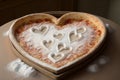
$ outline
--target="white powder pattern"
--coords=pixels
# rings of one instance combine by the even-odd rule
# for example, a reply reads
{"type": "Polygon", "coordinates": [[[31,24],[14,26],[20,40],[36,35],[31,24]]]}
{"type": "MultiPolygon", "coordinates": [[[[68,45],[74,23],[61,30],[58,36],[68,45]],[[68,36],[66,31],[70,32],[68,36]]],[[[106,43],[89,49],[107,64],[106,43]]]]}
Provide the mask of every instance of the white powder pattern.
{"type": "Polygon", "coordinates": [[[18,59],[15,60],[9,63],[7,67],[8,69],[9,70],[13,72],[14,72],[20,76],[26,77],[30,77],[29,76],[37,74],[36,70],[32,67],[28,65],[21,61],[22,60],[18,58],[18,59]]]}
{"type": "Polygon", "coordinates": [[[59,53],[57,49],[58,46],[56,46],[60,43],[66,44],[64,45],[67,47],[72,47],[72,51],[71,53],[71,51],[67,53],[67,56],[70,56],[71,54],[73,51],[73,53],[77,51],[75,50],[80,46],[83,46],[83,47],[80,48],[82,49],[85,46],[84,45],[85,43],[90,41],[93,35],[92,36],[93,30],[93,29],[85,24],[86,23],[80,22],[75,22],[71,24],[68,24],[62,27],[66,27],[63,29],[57,30],[59,29],[55,28],[56,25],[51,23],[43,22],[45,23],[40,23],[37,25],[32,26],[32,27],[27,30],[21,33],[23,34],[19,37],[24,37],[25,40],[30,47],[31,44],[34,48],[39,49],[41,49],[41,51],[43,55],[47,55],[51,53],[57,53],[55,54],[59,53]],[[75,32],[77,36],[78,35],[82,35],[81,36],[80,40],[79,40],[72,42],[70,41],[70,37],[69,37],[71,32],[75,32]],[[44,33],[36,33],[32,31],[33,28],[38,29],[39,29],[43,26],[46,26],[47,29],[46,30],[44,33]],[[46,42],[52,41],[52,45],[50,49],[43,44],[44,39],[46,41],[48,41],[46,42]],[[63,35],[63,38],[59,40],[60,39],[56,39],[53,35],[57,34],[60,33],[63,35]],[[82,27],[86,29],[87,30],[83,33],[77,33],[77,29],[81,28],[79,27],[82,27]]]}

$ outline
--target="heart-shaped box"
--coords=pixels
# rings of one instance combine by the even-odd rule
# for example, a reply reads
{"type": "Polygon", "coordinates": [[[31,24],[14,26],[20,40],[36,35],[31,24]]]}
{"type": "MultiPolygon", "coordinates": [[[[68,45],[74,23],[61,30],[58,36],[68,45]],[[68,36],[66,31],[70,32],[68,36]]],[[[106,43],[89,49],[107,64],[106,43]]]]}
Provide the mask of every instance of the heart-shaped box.
{"type": "MultiPolygon", "coordinates": [[[[15,48],[20,52],[20,54],[30,61],[35,63],[34,64],[34,65],[38,65],[46,70],[47,70],[53,73],[58,74],[62,73],[74,67],[85,59],[94,54],[96,53],[94,53],[102,43],[104,41],[106,34],[106,29],[104,26],[103,22],[97,17],[93,15],[87,13],[79,12],[71,12],[65,14],[59,18],[58,19],[55,17],[51,15],[43,13],[38,13],[27,15],[18,19],[12,24],[10,28],[9,35],[10,40],[15,48]],[[39,44],[44,46],[41,46],[46,48],[42,50],[44,51],[49,50],[47,56],[49,59],[50,60],[49,63],[42,61],[38,58],[35,57],[30,54],[32,51],[30,51],[30,53],[24,49],[24,46],[21,45],[17,37],[16,32],[21,26],[28,25],[32,23],[43,23],[49,22],[53,24],[41,25],[43,26],[38,28],[40,29],[33,27],[35,28],[29,28],[24,31],[30,30],[27,32],[31,32],[32,33],[27,33],[27,35],[32,34],[33,37],[30,40],[34,42],[31,42],[37,45],[36,40],[37,39],[39,40],[37,41],[41,43],[39,44]],[[96,32],[97,33],[93,33],[98,36],[96,37],[95,35],[95,42],[94,46],[90,46],[88,51],[86,53],[82,54],[75,52],[78,54],[80,54],[80,56],[76,57],[72,60],[65,61],[67,58],[68,57],[70,56],[71,58],[74,57],[74,53],[72,56],[68,55],[68,54],[72,53],[72,52],[76,46],[76,45],[80,45],[77,43],[75,45],[75,42],[80,41],[81,44],[81,42],[81,40],[85,38],[86,42],[91,40],[89,40],[89,39],[92,33],[92,32],[90,33],[91,30],[88,29],[89,25],[87,27],[87,24],[90,24],[93,28],[94,25],[95,29],[92,30],[96,32]],[[85,25],[83,25],[74,22],[82,22],[80,21],[86,22],[85,25]],[[56,43],[56,45],[52,44],[51,45],[52,41],[56,43]],[[54,26],[55,28],[50,29],[51,27],[49,26],[54,26]],[[72,45],[74,42],[75,46],[67,46],[70,45],[72,45]],[[49,45],[54,48],[49,49],[49,45]],[[33,34],[37,35],[37,37],[34,37],[33,34]],[[72,29],[68,27],[72,25],[72,29]],[[62,62],[67,62],[64,64],[62,64],[62,62]],[[51,38],[52,38],[52,40],[48,40],[51,38]],[[42,37],[39,35],[42,34],[42,37]],[[77,27],[73,27],[75,26],[79,26],[77,27]],[[46,37],[45,37],[47,34],[48,36],[46,37]],[[38,36],[39,37],[41,38],[38,39],[38,36]],[[63,51],[65,52],[60,52],[63,51]],[[63,65],[58,65],[61,64],[63,65]],[[52,37],[50,36],[54,36],[52,37]],[[69,44],[67,45],[65,44],[69,44]],[[46,49],[47,47],[48,49],[46,49]],[[80,26],[80,29],[79,27],[80,26]],[[81,27],[82,26],[82,29],[81,27]],[[66,55],[67,54],[67,57],[66,55]]],[[[26,39],[29,38],[28,36],[26,39]]],[[[86,45],[84,44],[82,44],[82,45],[86,45]]]]}

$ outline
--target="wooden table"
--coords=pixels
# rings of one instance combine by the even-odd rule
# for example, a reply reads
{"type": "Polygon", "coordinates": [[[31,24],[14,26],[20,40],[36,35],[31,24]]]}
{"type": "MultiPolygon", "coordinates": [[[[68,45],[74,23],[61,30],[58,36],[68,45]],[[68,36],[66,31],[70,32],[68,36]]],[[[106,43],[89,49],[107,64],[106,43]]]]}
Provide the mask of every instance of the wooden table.
{"type": "MultiPolygon", "coordinates": [[[[103,18],[101,18],[106,25],[106,27],[108,31],[107,39],[105,43],[106,46],[99,56],[93,61],[85,67],[77,71],[73,74],[70,74],[70,76],[65,78],[65,80],[120,80],[120,26],[113,22],[107,19],[103,18]]],[[[15,72],[12,72],[7,69],[7,65],[12,61],[18,58],[14,55],[12,49],[11,51],[11,46],[9,42],[8,35],[8,33],[7,33],[11,24],[14,22],[12,21],[9,22],[5,24],[0,27],[0,80],[48,80],[50,79],[39,72],[37,72],[37,75],[31,76],[27,78],[25,78],[16,74],[15,72]]],[[[64,13],[59,13],[62,14],[64,13]]],[[[54,12],[53,14],[55,14],[54,12]]]]}

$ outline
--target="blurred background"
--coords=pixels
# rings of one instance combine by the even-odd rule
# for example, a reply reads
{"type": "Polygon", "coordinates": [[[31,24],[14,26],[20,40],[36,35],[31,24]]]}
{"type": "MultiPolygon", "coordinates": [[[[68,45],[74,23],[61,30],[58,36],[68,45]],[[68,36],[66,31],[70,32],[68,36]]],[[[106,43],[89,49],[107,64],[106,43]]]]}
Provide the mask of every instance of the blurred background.
{"type": "Polygon", "coordinates": [[[93,14],[104,17],[105,18],[107,18],[119,24],[120,24],[120,15],[119,17],[120,11],[120,0],[0,0],[0,25],[2,25],[7,22],[9,21],[20,17],[31,13],[35,13],[51,11],[76,11],[85,12],[93,14]]]}

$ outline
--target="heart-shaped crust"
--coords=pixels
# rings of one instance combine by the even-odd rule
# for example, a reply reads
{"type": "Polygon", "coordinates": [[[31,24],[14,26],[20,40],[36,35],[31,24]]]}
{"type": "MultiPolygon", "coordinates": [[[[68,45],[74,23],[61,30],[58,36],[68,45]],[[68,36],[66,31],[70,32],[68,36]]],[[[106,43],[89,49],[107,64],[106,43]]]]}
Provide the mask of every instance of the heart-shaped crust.
{"type": "Polygon", "coordinates": [[[72,49],[72,48],[67,46],[63,43],[58,43],[57,48],[56,46],[57,50],[56,48],[57,52],[60,52],[61,54],[61,52],[65,54],[73,50],[72,49]]]}
{"type": "Polygon", "coordinates": [[[48,27],[44,26],[39,27],[41,28],[33,28],[30,30],[34,33],[37,33],[44,34],[48,31],[48,27]]]}
{"type": "Polygon", "coordinates": [[[37,64],[52,72],[58,73],[59,71],[64,70],[61,72],[64,72],[66,68],[69,68],[70,66],[75,64],[86,58],[92,54],[100,45],[103,41],[106,35],[106,30],[101,20],[97,17],[93,15],[87,13],[75,12],[71,12],[65,14],[58,19],[55,17],[51,15],[42,13],[32,14],[25,16],[16,20],[12,25],[10,29],[9,36],[9,37],[11,41],[15,47],[20,53],[22,55],[28,59],[36,64],[37,64]]]}
{"type": "Polygon", "coordinates": [[[57,53],[51,53],[49,54],[48,55],[49,59],[55,63],[63,59],[64,59],[65,55],[66,54],[60,53],[55,54],[57,53]]]}
{"type": "Polygon", "coordinates": [[[79,40],[83,37],[82,36],[81,34],[77,34],[77,32],[76,31],[72,31],[71,33],[70,31],[69,37],[69,41],[72,42],[79,40]]]}
{"type": "Polygon", "coordinates": [[[42,44],[43,42],[43,44],[46,48],[50,48],[52,45],[53,41],[52,40],[46,41],[48,40],[43,40],[42,44]]]}
{"type": "Polygon", "coordinates": [[[57,33],[56,35],[56,33],[52,36],[55,38],[61,40],[62,39],[64,35],[61,33],[57,33]]]}

